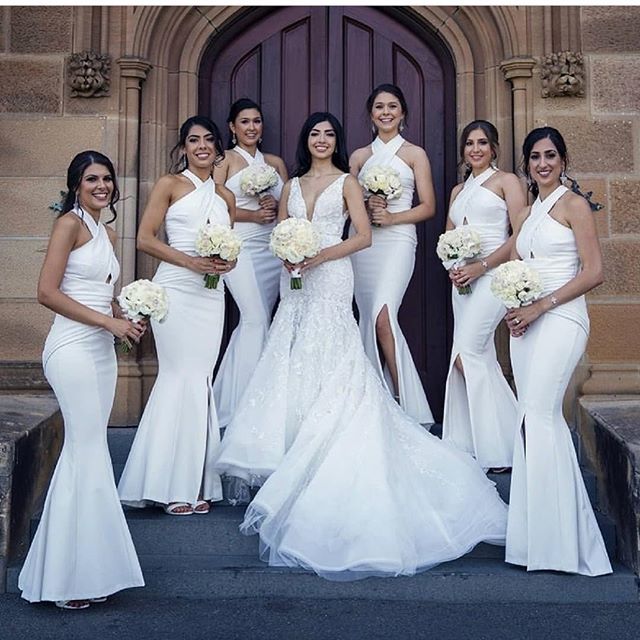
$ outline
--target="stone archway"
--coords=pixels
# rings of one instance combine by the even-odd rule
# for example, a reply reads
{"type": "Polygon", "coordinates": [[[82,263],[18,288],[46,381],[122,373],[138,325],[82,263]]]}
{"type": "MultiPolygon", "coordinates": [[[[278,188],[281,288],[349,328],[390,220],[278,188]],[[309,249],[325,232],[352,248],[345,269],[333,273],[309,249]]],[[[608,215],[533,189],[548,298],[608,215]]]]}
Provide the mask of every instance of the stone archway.
{"type": "MultiPolygon", "coordinates": [[[[198,110],[198,74],[203,53],[213,40],[228,37],[234,25],[261,18],[269,10],[243,7],[164,7],[133,7],[125,9],[129,35],[125,55],[120,59],[121,91],[121,156],[118,161],[128,179],[130,207],[135,204],[140,215],[154,181],[167,170],[167,154],[175,140],[179,123],[198,110]]],[[[389,7],[381,10],[436,34],[449,51],[455,67],[455,90],[457,98],[456,126],[458,133],[466,122],[478,117],[486,118],[496,123],[502,139],[502,163],[505,169],[513,169],[513,138],[530,127],[533,122],[531,104],[532,50],[545,46],[531,42],[528,35],[532,21],[545,21],[544,8],[532,7],[389,7]]],[[[156,366],[152,347],[149,343],[141,352],[137,363],[122,363],[119,388],[126,388],[131,405],[141,407],[154,379],[156,366]],[[141,400],[131,403],[136,393],[141,400]]],[[[153,260],[135,251],[135,229],[128,229],[122,246],[123,260],[133,266],[137,277],[149,277],[156,268],[153,260]]],[[[125,421],[134,422],[138,415],[128,415],[125,421]]],[[[498,349],[506,355],[504,339],[498,349]]]]}

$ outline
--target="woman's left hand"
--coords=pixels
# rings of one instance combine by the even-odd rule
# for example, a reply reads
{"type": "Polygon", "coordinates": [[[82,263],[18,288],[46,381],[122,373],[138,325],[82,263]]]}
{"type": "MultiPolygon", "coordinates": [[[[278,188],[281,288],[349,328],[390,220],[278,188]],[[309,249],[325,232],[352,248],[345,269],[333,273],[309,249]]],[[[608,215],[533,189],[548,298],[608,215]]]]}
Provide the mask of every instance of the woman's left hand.
{"type": "Polygon", "coordinates": [[[371,223],[375,226],[381,227],[385,226],[389,226],[393,224],[393,216],[384,208],[375,208],[371,210],[370,215],[371,223]]]}
{"type": "Polygon", "coordinates": [[[214,269],[213,273],[223,275],[234,269],[237,263],[237,260],[232,261],[228,261],[223,259],[219,257],[213,257],[212,260],[214,265],[214,269]]]}
{"type": "Polygon", "coordinates": [[[323,249],[317,254],[312,258],[306,258],[299,266],[301,273],[305,272],[309,269],[316,267],[323,263],[327,261],[327,256],[325,250],[323,249]]]}
{"type": "Polygon", "coordinates": [[[509,310],[505,317],[506,322],[512,337],[520,337],[526,332],[528,328],[543,312],[540,304],[536,302],[530,305],[509,310]]]}
{"type": "Polygon", "coordinates": [[[485,269],[480,262],[474,262],[458,268],[452,268],[449,272],[449,276],[451,280],[456,287],[462,287],[470,284],[486,273],[485,269]]]}
{"type": "Polygon", "coordinates": [[[278,206],[278,202],[273,195],[267,193],[261,196],[258,200],[261,208],[266,210],[271,211],[277,212],[278,206]]]}

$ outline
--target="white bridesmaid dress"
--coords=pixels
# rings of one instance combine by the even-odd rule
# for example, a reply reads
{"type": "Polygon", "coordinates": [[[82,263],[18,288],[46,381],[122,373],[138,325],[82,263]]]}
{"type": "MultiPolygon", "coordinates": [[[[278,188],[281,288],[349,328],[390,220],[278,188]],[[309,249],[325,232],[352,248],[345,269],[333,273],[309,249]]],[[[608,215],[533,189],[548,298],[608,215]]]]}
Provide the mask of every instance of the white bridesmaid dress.
{"type": "MultiPolygon", "coordinates": [[[[387,366],[383,369],[380,359],[376,334],[376,320],[382,308],[386,305],[394,338],[398,377],[400,406],[414,419],[423,424],[432,424],[434,420],[422,384],[407,343],[398,323],[398,312],[414,270],[417,239],[415,223],[372,228],[372,245],[368,248],[351,255],[355,280],[355,298],[360,317],[359,324],[365,351],[392,394],[393,385],[387,366]]],[[[405,140],[399,135],[386,143],[377,137],[371,145],[372,155],[364,164],[359,174],[359,179],[371,167],[379,165],[390,166],[398,171],[403,188],[399,198],[388,201],[387,210],[391,213],[405,211],[412,208],[415,180],[412,169],[396,155],[405,140]]]]}
{"type": "MultiPolygon", "coordinates": [[[[271,321],[273,309],[277,299],[280,275],[282,264],[269,250],[270,235],[276,222],[264,225],[251,222],[235,222],[234,229],[244,242],[235,268],[223,277],[240,312],[239,324],[233,332],[213,384],[213,389],[220,426],[225,427],[231,421],[237,405],[260,356],[271,321]]],[[[225,186],[233,192],[236,198],[236,207],[254,211],[260,208],[257,197],[248,196],[241,191],[240,184],[243,175],[253,164],[265,164],[263,154],[257,149],[255,157],[237,145],[235,150],[249,165],[228,179],[225,186]]],[[[280,199],[283,183],[279,176],[277,185],[269,191],[276,199],[280,199]]]]}
{"type": "MultiPolygon", "coordinates": [[[[387,390],[364,351],[359,331],[352,312],[353,276],[351,260],[342,257],[304,273],[302,290],[290,290],[288,273],[281,276],[281,300],[262,354],[236,415],[223,436],[215,469],[262,486],[248,508],[241,529],[245,534],[259,532],[261,555],[272,566],[302,566],[332,580],[350,580],[372,576],[410,575],[466,553],[481,540],[503,545],[506,525],[506,506],[473,458],[435,437],[403,412],[387,390]]],[[[345,220],[342,175],[318,196],[311,220],[325,247],[340,243],[345,220]]],[[[298,179],[293,179],[288,204],[289,216],[305,219],[308,215],[298,179]]]]}
{"type": "MultiPolygon", "coordinates": [[[[158,375],[138,427],[118,488],[122,502],[130,506],[142,507],[149,503],[185,502],[195,504],[201,493],[203,499],[213,501],[222,500],[221,478],[211,470],[211,457],[219,441],[219,429],[212,389],[212,372],[219,353],[224,315],[224,287],[222,277],[216,289],[205,289],[202,274],[161,261],[153,281],[166,289],[169,299],[168,315],[163,323],[151,321],[158,359],[158,375]]],[[[204,182],[188,170],[182,173],[193,182],[195,189],[169,207],[164,221],[168,241],[171,246],[195,257],[195,239],[199,228],[208,221],[229,226],[230,222],[227,206],[223,199],[215,193],[215,185],[210,177],[204,182]]]]}
{"type": "MultiPolygon", "coordinates": [[[[144,585],[143,577],[117,494],[107,442],[107,425],[115,394],[117,367],[113,335],[104,329],[84,324],[57,314],[46,340],[43,355],[44,373],[58,400],[64,420],[64,444],[52,477],[38,528],[19,577],[18,584],[24,598],[30,602],[91,599],[106,596],[123,589],[144,585]]],[[[114,285],[119,275],[119,266],[104,225],[96,223],[88,213],[72,211],[83,219],[93,238],[85,244],[71,251],[60,288],[62,292],[82,304],[110,316],[114,285]]]]}
{"type": "MultiPolygon", "coordinates": [[[[523,336],[511,339],[511,355],[518,396],[517,424],[521,426],[515,441],[505,559],[510,563],[526,566],[528,570],[554,570],[595,576],[612,572],[605,546],[582,478],[570,432],[562,412],[563,397],[574,370],[585,350],[590,327],[584,295],[544,313],[533,322],[523,336]]],[[[567,189],[560,186],[542,201],[536,200],[518,236],[517,253],[543,277],[544,295],[549,295],[574,277],[581,267],[573,231],[556,220],[548,213],[567,189]]]]}
{"type": "MultiPolygon", "coordinates": [[[[491,271],[473,281],[471,294],[461,295],[452,286],[452,303],[454,315],[454,335],[451,357],[446,385],[443,418],[443,438],[474,456],[483,468],[508,467],[512,465],[517,409],[515,396],[505,379],[497,359],[494,341],[495,330],[506,313],[504,306],[490,291],[491,271]],[[454,364],[458,355],[463,364],[464,376],[454,364]]],[[[489,167],[485,172],[475,177],[471,175],[452,204],[449,215],[455,226],[468,225],[478,233],[482,241],[480,259],[485,258],[492,253],[508,239],[509,218],[505,201],[483,185],[496,171],[489,167]]]]}

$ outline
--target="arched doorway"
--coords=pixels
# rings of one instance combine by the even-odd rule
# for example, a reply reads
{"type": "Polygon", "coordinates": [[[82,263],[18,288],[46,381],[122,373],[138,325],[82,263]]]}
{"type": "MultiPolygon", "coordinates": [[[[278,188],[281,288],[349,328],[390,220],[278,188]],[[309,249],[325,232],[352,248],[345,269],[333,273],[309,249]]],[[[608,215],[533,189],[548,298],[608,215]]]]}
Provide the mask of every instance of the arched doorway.
{"type": "MultiPolygon", "coordinates": [[[[394,82],[403,88],[409,105],[410,115],[405,137],[426,148],[431,160],[438,206],[436,217],[418,227],[419,246],[415,272],[400,313],[400,319],[436,417],[440,419],[451,338],[451,317],[448,280],[435,254],[435,244],[444,227],[448,194],[456,179],[455,71],[449,53],[433,33],[416,25],[399,9],[380,10],[367,7],[289,7],[275,10],[248,10],[214,38],[202,56],[199,74],[199,112],[210,114],[219,125],[224,125],[229,105],[238,97],[247,96],[262,104],[266,121],[264,148],[283,157],[292,170],[298,132],[308,114],[317,110],[329,110],[341,119],[345,127],[349,149],[367,144],[372,139],[364,103],[373,86],[382,82],[394,82]]],[[[237,311],[229,304],[227,329],[230,333],[237,321],[237,311]]]]}

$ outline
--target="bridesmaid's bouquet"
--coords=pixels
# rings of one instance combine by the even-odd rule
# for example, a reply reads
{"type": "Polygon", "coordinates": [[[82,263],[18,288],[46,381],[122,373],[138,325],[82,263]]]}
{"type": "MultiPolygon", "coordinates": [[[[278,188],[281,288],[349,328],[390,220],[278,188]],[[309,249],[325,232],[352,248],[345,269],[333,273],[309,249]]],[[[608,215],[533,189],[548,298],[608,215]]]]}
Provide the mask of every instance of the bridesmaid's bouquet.
{"type": "Polygon", "coordinates": [[[278,184],[278,174],[275,168],[265,163],[255,163],[248,167],[243,173],[240,182],[240,189],[246,196],[259,197],[264,193],[278,184]]]}
{"type": "Polygon", "coordinates": [[[390,166],[376,165],[368,168],[364,173],[360,179],[360,184],[371,194],[382,196],[389,200],[397,198],[401,195],[403,189],[398,171],[390,166]]]}
{"type": "MultiPolygon", "coordinates": [[[[162,323],[167,317],[169,301],[165,288],[146,279],[139,279],[123,287],[117,299],[119,305],[125,317],[132,321],[137,322],[151,318],[162,323]]],[[[121,341],[120,345],[123,352],[128,353],[132,347],[131,343],[126,339],[121,341]]]]}
{"type": "Polygon", "coordinates": [[[542,282],[539,273],[533,269],[521,260],[512,260],[497,267],[493,272],[490,288],[492,293],[508,308],[516,308],[533,303],[543,292],[542,282]]]}
{"type": "MultiPolygon", "coordinates": [[[[288,218],[277,224],[270,235],[270,248],[275,256],[292,264],[299,264],[306,258],[313,258],[320,250],[320,238],[310,221],[300,218],[288,218]]],[[[302,289],[302,283],[301,271],[296,268],[291,273],[291,289],[302,289]]]]}
{"type": "MultiPolygon", "coordinates": [[[[232,261],[236,260],[240,252],[242,245],[242,241],[234,231],[229,227],[224,225],[206,222],[198,231],[195,243],[195,248],[198,255],[202,257],[219,257],[225,260],[232,261]]],[[[213,289],[217,288],[220,276],[219,274],[205,274],[204,279],[206,289],[213,289]]]]}
{"type": "MultiPolygon", "coordinates": [[[[465,265],[468,260],[477,257],[481,251],[481,239],[478,233],[467,225],[463,225],[448,231],[440,235],[436,249],[436,253],[443,263],[444,268],[448,270],[454,268],[458,268],[465,265]]],[[[471,285],[468,284],[458,288],[458,293],[462,295],[471,293],[471,285]]]]}

